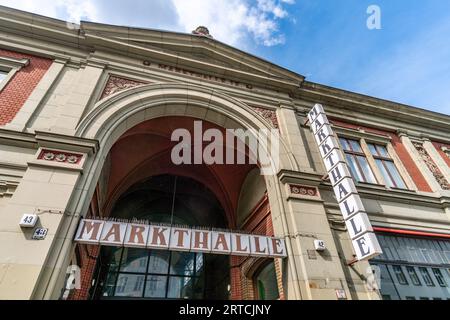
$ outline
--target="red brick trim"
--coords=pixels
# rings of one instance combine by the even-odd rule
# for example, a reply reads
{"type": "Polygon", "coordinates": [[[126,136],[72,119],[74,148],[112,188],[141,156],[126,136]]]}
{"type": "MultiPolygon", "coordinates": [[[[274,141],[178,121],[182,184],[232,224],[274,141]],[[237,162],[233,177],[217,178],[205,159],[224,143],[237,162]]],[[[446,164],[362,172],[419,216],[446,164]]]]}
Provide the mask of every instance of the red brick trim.
{"type": "Polygon", "coordinates": [[[436,142],[432,142],[432,143],[440,155],[444,160],[449,167],[450,167],[450,158],[442,149],[442,147],[446,147],[449,149],[450,149],[450,145],[436,142]]]}
{"type": "Polygon", "coordinates": [[[11,122],[27,100],[40,81],[52,64],[52,60],[35,56],[0,49],[0,56],[18,59],[29,59],[29,64],[20,69],[0,92],[0,125],[4,125],[11,122]]]}

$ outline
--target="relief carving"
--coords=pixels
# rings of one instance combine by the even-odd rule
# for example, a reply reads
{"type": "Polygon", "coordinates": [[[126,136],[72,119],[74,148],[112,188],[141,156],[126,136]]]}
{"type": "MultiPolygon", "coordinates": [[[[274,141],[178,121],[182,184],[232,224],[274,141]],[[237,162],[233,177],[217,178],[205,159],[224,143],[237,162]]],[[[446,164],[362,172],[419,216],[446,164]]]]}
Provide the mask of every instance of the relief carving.
{"type": "Polygon", "coordinates": [[[413,144],[416,149],[419,153],[420,156],[429,169],[440,186],[443,190],[450,190],[450,185],[449,183],[444,176],[439,168],[435,163],[423,146],[422,144],[417,142],[413,142],[413,144]]]}
{"type": "Polygon", "coordinates": [[[111,75],[108,80],[104,90],[102,94],[101,99],[103,99],[115,93],[131,88],[141,85],[146,84],[146,82],[128,79],[126,78],[122,78],[117,76],[111,75]]]}

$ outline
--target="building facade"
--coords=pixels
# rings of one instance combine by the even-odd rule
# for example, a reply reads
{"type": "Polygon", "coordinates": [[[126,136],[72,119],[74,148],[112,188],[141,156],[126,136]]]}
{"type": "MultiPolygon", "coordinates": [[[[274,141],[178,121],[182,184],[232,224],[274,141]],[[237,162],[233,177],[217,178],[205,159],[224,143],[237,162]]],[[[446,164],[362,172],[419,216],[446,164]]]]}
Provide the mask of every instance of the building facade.
{"type": "Polygon", "coordinates": [[[215,40],[201,27],[193,35],[84,22],[79,25],[0,7],[0,299],[249,299],[327,299],[368,300],[391,299],[450,299],[450,116],[332,88],[308,81],[302,76],[215,40]],[[82,218],[121,220],[145,219],[153,222],[232,230],[282,238],[286,246],[287,258],[270,258],[112,247],[75,243],[74,236],[82,218]],[[170,157],[174,146],[171,136],[175,129],[194,134],[196,121],[201,121],[204,129],[276,130],[280,134],[279,167],[274,175],[260,175],[260,164],[174,164],[170,157]],[[318,148],[307,120],[307,113],[317,103],[322,104],[336,134],[355,183],[384,253],[368,261],[355,261],[355,253],[318,148]],[[20,226],[25,214],[38,216],[33,229],[20,226]],[[322,240],[326,250],[316,250],[315,240],[322,240]]]}

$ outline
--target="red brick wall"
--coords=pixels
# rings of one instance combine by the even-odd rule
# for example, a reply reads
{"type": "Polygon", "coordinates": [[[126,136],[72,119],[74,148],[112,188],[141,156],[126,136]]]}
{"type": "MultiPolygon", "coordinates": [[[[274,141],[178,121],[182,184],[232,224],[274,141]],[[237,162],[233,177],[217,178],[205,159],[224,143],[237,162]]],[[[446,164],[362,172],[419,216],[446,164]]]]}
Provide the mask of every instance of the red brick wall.
{"type": "Polygon", "coordinates": [[[26,54],[18,53],[0,49],[0,56],[11,58],[21,59],[26,58],[30,60],[30,64],[17,72],[0,93],[0,125],[4,125],[11,122],[49,68],[52,64],[52,60],[26,54]]]}
{"type": "Polygon", "coordinates": [[[394,149],[400,159],[414,182],[418,189],[418,190],[426,192],[432,192],[432,190],[412,158],[402,143],[400,139],[395,133],[381,130],[348,123],[343,122],[339,120],[331,119],[329,120],[335,125],[351,129],[362,129],[366,131],[366,132],[383,135],[392,138],[391,142],[394,149]]]}
{"type": "MultiPolygon", "coordinates": [[[[249,270],[253,266],[257,266],[259,262],[257,258],[239,257],[231,257],[231,271],[230,275],[231,279],[231,300],[254,300],[257,296],[255,289],[253,279],[249,278],[246,274],[245,270],[249,270]]],[[[252,211],[249,218],[244,224],[242,228],[246,232],[265,235],[273,237],[274,233],[269,203],[267,193],[258,203],[252,211]]],[[[280,296],[280,299],[284,300],[284,292],[282,284],[282,275],[279,263],[276,260],[275,265],[278,288],[280,296]]]]}
{"type": "Polygon", "coordinates": [[[80,265],[81,271],[81,289],[77,290],[77,289],[74,290],[68,300],[87,300],[89,297],[89,290],[90,290],[94,272],[96,265],[99,252],[100,246],[78,245],[79,247],[81,259],[80,265]]]}

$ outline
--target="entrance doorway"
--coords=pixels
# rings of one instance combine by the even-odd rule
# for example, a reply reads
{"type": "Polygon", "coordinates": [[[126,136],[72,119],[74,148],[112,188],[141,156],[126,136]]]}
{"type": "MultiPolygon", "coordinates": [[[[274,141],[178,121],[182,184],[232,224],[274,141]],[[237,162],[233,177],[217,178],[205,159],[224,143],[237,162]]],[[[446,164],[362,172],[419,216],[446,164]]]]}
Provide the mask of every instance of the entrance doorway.
{"type": "MultiPolygon", "coordinates": [[[[102,247],[97,260],[97,265],[94,275],[94,285],[91,291],[91,299],[228,299],[230,284],[230,258],[226,256],[198,253],[128,248],[102,247]]],[[[132,220],[132,219],[147,220],[152,223],[160,223],[211,228],[227,228],[228,224],[223,209],[214,194],[202,184],[193,179],[180,176],[168,175],[159,175],[135,184],[124,193],[115,204],[111,213],[112,218],[132,220]]]]}

